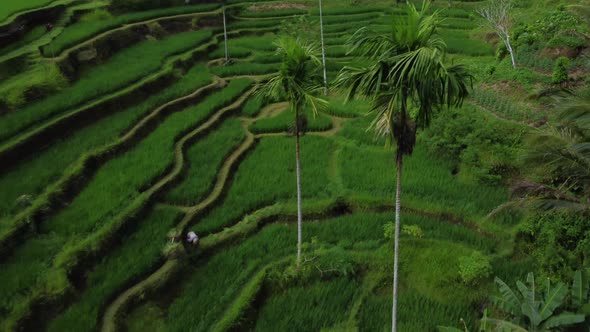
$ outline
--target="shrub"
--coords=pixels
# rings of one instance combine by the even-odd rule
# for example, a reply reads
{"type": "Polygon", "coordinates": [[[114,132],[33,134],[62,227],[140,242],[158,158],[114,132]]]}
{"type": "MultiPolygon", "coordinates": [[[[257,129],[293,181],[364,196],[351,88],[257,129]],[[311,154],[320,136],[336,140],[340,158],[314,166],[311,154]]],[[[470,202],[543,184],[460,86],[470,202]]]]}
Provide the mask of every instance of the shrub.
{"type": "Polygon", "coordinates": [[[553,70],[552,81],[554,84],[558,84],[562,85],[568,81],[568,69],[570,65],[570,60],[566,57],[559,57],[556,62],[553,70]]]}
{"type": "Polygon", "coordinates": [[[553,211],[551,212],[541,212],[530,215],[521,227],[517,236],[520,249],[523,253],[534,257],[543,274],[555,280],[567,281],[574,271],[585,267],[590,251],[590,226],[588,222],[588,213],[578,213],[563,211],[553,211]]]}
{"type": "Polygon", "coordinates": [[[54,64],[48,64],[40,67],[36,70],[30,72],[25,76],[8,83],[0,91],[0,102],[13,110],[22,106],[28,101],[42,97],[66,87],[68,83],[59,68],[54,64]]]}
{"type": "Polygon", "coordinates": [[[499,43],[496,49],[495,58],[499,61],[503,60],[508,54],[508,51],[506,45],[503,43],[499,43]]]}
{"type": "Polygon", "coordinates": [[[488,257],[483,255],[480,251],[475,251],[469,256],[459,257],[459,273],[464,283],[469,284],[476,284],[481,280],[486,278],[490,276],[492,272],[492,268],[488,257]]]}
{"type": "Polygon", "coordinates": [[[411,236],[411,237],[420,238],[424,237],[424,233],[421,228],[417,225],[403,225],[402,228],[401,232],[404,234],[411,236]]]}

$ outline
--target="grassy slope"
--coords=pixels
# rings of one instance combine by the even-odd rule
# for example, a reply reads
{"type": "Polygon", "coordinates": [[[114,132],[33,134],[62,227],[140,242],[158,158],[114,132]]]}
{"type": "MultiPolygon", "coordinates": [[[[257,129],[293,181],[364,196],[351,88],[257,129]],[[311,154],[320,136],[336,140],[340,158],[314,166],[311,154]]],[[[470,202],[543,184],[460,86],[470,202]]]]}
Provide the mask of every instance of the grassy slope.
{"type": "Polygon", "coordinates": [[[5,140],[24,131],[35,124],[48,119],[69,109],[100,96],[117,90],[146,76],[160,68],[168,57],[188,50],[207,41],[211,36],[211,31],[203,30],[177,34],[158,42],[146,41],[123,50],[114,56],[102,65],[91,69],[72,85],[53,95],[17,111],[8,113],[0,118],[0,140],[5,140]],[[114,71],[118,75],[111,75],[114,71]]]}
{"type": "MultiPolygon", "coordinates": [[[[432,330],[438,324],[457,325],[458,319],[464,317],[471,325],[477,314],[471,305],[477,302],[489,284],[476,291],[458,282],[457,259],[475,249],[492,254],[497,246],[494,240],[467,228],[405,212],[401,222],[420,226],[426,232],[423,239],[404,237],[402,243],[402,294],[400,300],[400,329],[410,331],[432,330]]],[[[225,309],[246,283],[263,265],[294,253],[295,225],[271,225],[240,244],[209,257],[190,273],[170,303],[161,303],[170,309],[164,312],[152,305],[143,307],[132,315],[130,328],[176,330],[206,330],[220,319],[225,309]]],[[[383,150],[364,130],[370,121],[363,116],[344,123],[344,127],[335,139],[305,136],[302,143],[303,192],[306,199],[332,197],[343,193],[392,199],[394,185],[393,152],[383,150]],[[339,146],[336,162],[332,159],[339,146]]],[[[205,235],[231,225],[250,211],[275,202],[294,199],[293,139],[289,137],[264,138],[239,166],[223,202],[196,223],[194,229],[205,235]]],[[[422,145],[405,162],[403,205],[430,212],[448,212],[477,222],[507,197],[506,189],[498,187],[482,186],[469,177],[453,176],[454,164],[429,154],[422,145]]],[[[265,330],[274,324],[297,325],[302,330],[316,330],[333,326],[344,320],[354,294],[352,288],[359,285],[358,280],[337,279],[295,288],[269,296],[258,312],[257,330],[265,330]],[[325,304],[336,311],[316,310],[310,318],[308,307],[326,300],[327,295],[334,301],[325,304]],[[310,301],[308,306],[297,306],[303,301],[310,301]]],[[[316,235],[321,242],[341,246],[352,251],[362,248],[373,249],[366,273],[389,275],[391,251],[383,239],[382,225],[392,219],[391,213],[383,214],[361,214],[305,225],[304,236],[306,240],[316,235]]],[[[202,197],[222,159],[243,136],[235,119],[219,127],[218,131],[193,146],[187,153],[190,165],[185,174],[185,180],[169,193],[166,199],[175,203],[194,204],[202,197]],[[221,146],[213,155],[205,157],[211,146],[221,146]]],[[[493,52],[487,44],[472,41],[468,30],[475,25],[461,10],[447,12],[450,18],[442,32],[453,52],[471,56],[488,55],[493,52]]],[[[388,328],[390,311],[390,280],[385,278],[362,305],[357,320],[360,330],[373,331],[388,328]]],[[[52,324],[57,329],[70,323],[90,328],[94,323],[97,307],[103,304],[104,298],[90,291],[52,324]]],[[[23,273],[23,283],[31,282],[31,271],[43,268],[45,251],[58,250],[61,243],[51,233],[38,236],[23,248],[18,257],[29,260],[31,269],[10,276],[13,280],[23,273]]],[[[72,220],[87,222],[86,211],[101,206],[83,194],[87,203],[72,207],[79,212],[59,217],[61,221],[45,227],[44,231],[65,232],[92,231],[93,223],[72,224],[72,220]]],[[[92,274],[90,280],[97,285],[111,285],[110,291],[133,273],[121,277],[107,273],[109,266],[115,269],[127,246],[114,251],[92,274]]],[[[241,63],[213,70],[220,75],[267,73],[277,68],[255,59],[254,63],[241,63]]],[[[253,49],[258,56],[271,50],[268,36],[238,38],[229,45],[238,49],[253,49]]],[[[283,130],[288,123],[285,112],[278,117],[259,121],[251,128],[260,132],[283,130]]],[[[349,33],[352,27],[345,16],[329,21],[328,31],[349,33]]],[[[124,169],[136,167],[138,175],[153,159],[129,157],[124,169]]],[[[329,112],[352,117],[362,114],[363,105],[355,105],[349,109],[339,106],[329,112]]],[[[170,152],[170,147],[153,140],[142,147],[160,156],[170,152]]],[[[232,27],[276,26],[280,19],[256,22],[235,22],[232,27]]],[[[334,35],[339,42],[332,42],[328,53],[335,57],[342,57],[345,51],[339,44],[344,38],[334,35]]],[[[364,21],[378,17],[366,8],[359,7],[351,10],[364,21]]],[[[327,13],[335,16],[352,13],[338,9],[334,1],[327,1],[327,13]]],[[[498,261],[494,266],[501,276],[515,266],[498,261]]],[[[116,169],[106,169],[104,178],[124,179],[116,169]]],[[[165,229],[164,224],[149,234],[154,239],[165,229]]],[[[491,61],[491,57],[468,58],[471,62],[491,61]]],[[[144,239],[141,227],[130,239],[144,239]]],[[[125,200],[120,203],[105,200],[104,206],[123,205],[125,200]]],[[[245,114],[255,114],[258,107],[251,107],[245,114]]],[[[97,221],[103,218],[103,212],[91,211],[101,216],[91,219],[97,221]]],[[[150,248],[151,257],[157,257],[155,246],[150,248]]],[[[136,195],[132,191],[120,197],[136,195]]]]}
{"type": "Polygon", "coordinates": [[[164,103],[192,92],[210,82],[211,77],[203,66],[194,66],[176,83],[136,105],[120,111],[108,117],[102,119],[66,138],[52,145],[45,150],[39,151],[37,155],[10,171],[0,175],[0,185],[3,189],[0,193],[0,228],[19,210],[15,208],[17,198],[23,195],[30,195],[34,198],[51,182],[57,179],[65,169],[84,154],[113,141],[140,119],[164,103]]]}

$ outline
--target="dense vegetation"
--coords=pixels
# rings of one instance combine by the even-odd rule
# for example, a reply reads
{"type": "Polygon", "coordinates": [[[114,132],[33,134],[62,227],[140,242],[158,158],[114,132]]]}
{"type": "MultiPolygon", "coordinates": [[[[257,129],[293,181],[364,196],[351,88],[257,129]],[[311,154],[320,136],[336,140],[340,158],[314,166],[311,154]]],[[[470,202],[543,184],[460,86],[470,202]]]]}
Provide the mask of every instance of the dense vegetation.
{"type": "Polygon", "coordinates": [[[590,278],[590,2],[583,0],[392,1],[388,0],[209,1],[197,0],[22,0],[0,4],[0,331],[380,331],[392,329],[403,331],[581,331],[589,328],[590,278]],[[189,231],[199,235],[198,245],[186,241],[189,231]]]}

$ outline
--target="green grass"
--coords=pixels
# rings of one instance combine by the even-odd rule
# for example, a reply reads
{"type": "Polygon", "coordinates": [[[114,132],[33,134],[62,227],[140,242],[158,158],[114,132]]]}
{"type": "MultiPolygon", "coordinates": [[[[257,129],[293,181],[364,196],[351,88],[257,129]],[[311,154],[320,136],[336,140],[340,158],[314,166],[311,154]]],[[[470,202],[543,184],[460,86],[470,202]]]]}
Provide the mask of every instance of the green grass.
{"type": "Polygon", "coordinates": [[[49,222],[43,223],[43,228],[49,231],[56,231],[74,234],[81,232],[105,218],[111,216],[113,211],[118,211],[140,192],[153,184],[155,179],[163,174],[168,169],[174,158],[173,150],[175,142],[187,131],[199,125],[225,105],[236,99],[251,85],[251,81],[244,79],[233,81],[223,90],[209,96],[200,103],[170,116],[158,126],[156,130],[143,140],[133,149],[104,165],[91,182],[76,198],[68,207],[49,222]],[[72,224],[70,220],[84,220],[84,222],[72,224]],[[88,215],[90,206],[93,214],[88,215]]]}
{"type": "MultiPolygon", "coordinates": [[[[288,109],[283,111],[274,117],[261,119],[253,123],[249,128],[252,133],[266,133],[289,132],[293,131],[294,113],[288,109]]],[[[332,128],[332,122],[330,118],[325,115],[320,113],[315,115],[310,111],[305,111],[305,115],[308,121],[307,126],[307,131],[325,131],[332,128]]]]}
{"type": "Polygon", "coordinates": [[[471,56],[479,56],[494,55],[494,50],[492,45],[488,44],[483,41],[470,38],[468,32],[460,30],[454,30],[440,29],[440,34],[447,45],[447,52],[461,54],[471,56]]]}
{"type": "Polygon", "coordinates": [[[228,24],[228,29],[233,30],[238,29],[236,30],[245,29],[270,29],[274,30],[279,28],[283,21],[284,20],[278,19],[267,19],[263,20],[236,20],[228,24]]]}
{"type": "Polygon", "coordinates": [[[475,91],[472,95],[474,101],[481,106],[503,118],[530,123],[543,119],[547,115],[537,110],[532,110],[529,105],[524,105],[520,104],[508,97],[497,92],[480,88],[475,91]]]}
{"type": "Polygon", "coordinates": [[[259,36],[247,36],[236,38],[231,38],[228,42],[228,46],[230,49],[234,47],[250,49],[252,51],[275,51],[277,47],[273,44],[276,38],[276,35],[269,33],[259,36]]]}
{"type": "Polygon", "coordinates": [[[216,175],[224,160],[245,138],[245,134],[239,119],[233,118],[225,122],[211,134],[191,146],[186,153],[186,159],[188,163],[187,169],[183,175],[183,181],[170,190],[166,196],[165,200],[170,203],[182,205],[193,205],[200,201],[209,191],[213,185],[216,175]]]}
{"type": "Polygon", "coordinates": [[[356,280],[342,277],[334,280],[322,281],[317,281],[309,285],[292,287],[278,293],[274,293],[267,299],[259,310],[255,327],[255,331],[286,331],[290,330],[301,331],[318,331],[332,326],[346,319],[348,310],[356,290],[360,285],[356,280]],[[324,308],[329,310],[319,309],[324,308]]]}
{"type": "Polygon", "coordinates": [[[369,105],[366,101],[360,100],[353,100],[349,102],[345,102],[340,98],[334,97],[329,98],[330,103],[325,112],[332,115],[339,117],[348,118],[353,118],[366,115],[369,110],[369,105]]]}
{"type": "Polygon", "coordinates": [[[144,11],[135,13],[129,13],[118,16],[105,18],[100,20],[86,20],[77,22],[68,26],[50,43],[42,48],[44,56],[55,56],[60,54],[66,49],[74,46],[103,32],[125,25],[157,18],[162,17],[210,11],[217,9],[220,6],[216,4],[207,4],[203,5],[199,5],[181,6],[144,11]]]}
{"type": "Polygon", "coordinates": [[[48,331],[63,331],[68,330],[89,331],[97,328],[100,318],[101,310],[115,294],[123,289],[132,280],[141,276],[156,264],[162,256],[162,250],[167,240],[165,235],[181,215],[178,211],[169,208],[157,207],[140,224],[137,231],[122,240],[121,246],[111,250],[93,270],[87,275],[85,291],[78,296],[76,301],[49,323],[48,331]]]}
{"type": "Polygon", "coordinates": [[[175,83],[142,102],[95,122],[82,130],[77,131],[71,136],[54,143],[45,150],[39,151],[33,158],[21,163],[10,171],[0,175],[0,185],[3,189],[0,193],[0,228],[4,228],[11,218],[18,211],[15,200],[22,195],[31,195],[34,199],[50,183],[58,179],[67,168],[84,154],[100,147],[113,141],[144,116],[159,106],[169,101],[190,93],[212,81],[211,77],[203,66],[198,65],[192,68],[175,83]]]}
{"type": "Polygon", "coordinates": [[[210,68],[211,72],[221,77],[229,77],[243,75],[259,75],[270,74],[278,71],[279,67],[279,64],[271,64],[253,63],[246,62],[242,63],[237,63],[225,66],[218,66],[210,68]]]}
{"type": "MultiPolygon", "coordinates": [[[[179,294],[172,303],[167,312],[167,324],[168,330],[181,330],[206,331],[212,326],[214,322],[220,319],[226,307],[240,289],[255,272],[267,264],[295,253],[296,237],[296,225],[277,224],[265,227],[260,233],[250,237],[238,245],[226,249],[211,257],[204,263],[187,274],[186,281],[179,294]]],[[[323,243],[336,243],[342,240],[342,236],[346,233],[346,240],[357,242],[382,238],[381,220],[377,220],[371,216],[351,216],[342,218],[335,218],[328,221],[305,223],[304,228],[304,238],[306,242],[311,240],[311,236],[315,236],[323,243]],[[355,233],[350,229],[359,230],[355,233]]],[[[318,310],[318,315],[327,312],[318,310]]],[[[343,313],[332,313],[337,316],[343,313]]]]}
{"type": "Polygon", "coordinates": [[[284,9],[282,10],[275,10],[253,11],[246,11],[240,12],[239,16],[246,18],[267,18],[287,16],[302,15],[307,14],[307,10],[299,9],[284,9]]]}
{"type": "MultiPolygon", "coordinates": [[[[402,186],[402,204],[430,211],[447,211],[466,218],[472,219],[484,216],[507,199],[506,189],[482,185],[473,180],[457,178],[451,174],[455,163],[436,158],[427,152],[426,148],[419,143],[412,156],[404,158],[404,170],[402,186]]],[[[363,151],[363,149],[351,146],[344,149],[340,155],[340,166],[345,187],[353,192],[376,197],[393,198],[395,187],[395,168],[393,151],[389,151],[377,149],[373,151],[363,151]]]]}
{"type": "MultiPolygon", "coordinates": [[[[296,228],[294,224],[274,224],[266,227],[258,234],[248,238],[238,245],[221,251],[187,274],[186,281],[167,311],[167,330],[191,329],[198,331],[205,330],[221,318],[225,310],[239,291],[262,266],[291,254],[295,250],[296,228]]],[[[404,279],[400,301],[406,309],[400,309],[400,323],[420,327],[417,331],[431,330],[438,324],[454,325],[456,319],[463,317],[472,323],[474,314],[468,303],[479,295],[468,295],[469,288],[457,283],[458,273],[456,265],[461,255],[469,254],[471,250],[461,245],[430,239],[430,236],[445,237],[427,229],[423,240],[406,237],[402,239],[402,271],[404,279]],[[454,304],[451,296],[445,300],[439,297],[456,288],[462,303],[454,304]],[[423,313],[429,314],[434,319],[424,320],[416,319],[423,313]],[[431,272],[423,274],[423,266],[429,266],[431,272]]],[[[353,295],[359,284],[354,280],[339,278],[332,280],[291,287],[271,293],[256,315],[256,330],[264,330],[289,323],[301,330],[316,331],[345,320],[353,295]]],[[[303,227],[304,241],[309,242],[312,238],[325,246],[337,246],[349,250],[384,243],[382,225],[392,219],[392,213],[362,213],[315,222],[306,222],[303,227]]],[[[374,301],[384,306],[391,301],[389,277],[385,278],[382,291],[368,297],[361,307],[359,327],[364,330],[380,330],[390,322],[390,304],[383,308],[376,308],[374,301]]],[[[367,263],[367,273],[382,273],[389,276],[391,249],[370,253],[376,259],[367,263]]],[[[453,227],[443,222],[439,228],[453,227]]],[[[251,317],[243,317],[247,321],[251,317]]],[[[436,220],[429,222],[434,225],[436,220]]]]}
{"type": "Polygon", "coordinates": [[[64,89],[60,92],[19,110],[0,117],[0,140],[5,140],[10,137],[22,132],[34,125],[99,96],[115,91],[146,76],[160,68],[168,57],[189,50],[211,38],[211,31],[206,30],[176,34],[160,41],[147,41],[123,50],[115,55],[107,62],[84,73],[82,78],[69,87],[64,89]],[[113,75],[116,71],[117,75],[113,75]]]}
{"type": "MultiPolygon", "coordinates": [[[[475,315],[468,306],[459,303],[453,304],[444,304],[433,300],[415,291],[411,290],[400,295],[398,306],[398,329],[401,331],[436,331],[437,326],[460,326],[459,320],[462,318],[469,321],[472,328],[475,315]]],[[[391,307],[392,303],[391,296],[386,290],[379,294],[371,294],[361,308],[358,321],[359,331],[384,331],[391,330],[391,307]]]]}
{"type": "Polygon", "coordinates": [[[257,116],[264,107],[265,105],[265,101],[263,97],[259,95],[256,95],[248,100],[242,109],[242,114],[248,117],[253,117],[257,116]]]}
{"type": "Polygon", "coordinates": [[[173,149],[175,141],[188,130],[195,127],[232,100],[235,99],[251,85],[250,80],[234,80],[222,91],[212,95],[199,104],[169,116],[158,128],[131,150],[119,157],[104,164],[90,182],[68,206],[53,217],[43,222],[40,230],[43,235],[31,238],[18,248],[8,260],[0,273],[0,279],[12,281],[0,284],[0,293],[3,298],[13,299],[20,295],[24,295],[36,282],[40,281],[50,265],[53,257],[64,245],[78,242],[91,233],[101,229],[101,225],[114,217],[131,202],[169,168],[174,158],[173,149]],[[24,275],[28,278],[18,278],[24,275]]]}
{"type": "MultiPolygon", "coordinates": [[[[246,58],[253,54],[251,49],[245,48],[237,46],[228,46],[229,57],[233,59],[240,58],[246,58]]],[[[225,58],[225,49],[223,41],[218,47],[218,48],[213,51],[209,53],[209,59],[216,59],[225,58]]]]}
{"type": "Polygon", "coordinates": [[[24,47],[35,41],[46,33],[46,29],[43,25],[33,27],[33,28],[29,31],[24,34],[19,40],[11,43],[5,46],[0,49],[0,55],[4,55],[9,53],[22,47],[24,47]]]}
{"type": "MultiPolygon", "coordinates": [[[[324,15],[323,20],[325,27],[328,27],[335,24],[349,23],[353,22],[356,24],[363,23],[369,25],[372,21],[381,17],[381,13],[363,13],[361,14],[357,14],[353,16],[345,15],[324,15]]],[[[313,17],[317,22],[319,25],[319,17],[313,17]]]]}
{"type": "Polygon", "coordinates": [[[265,265],[294,252],[294,246],[285,245],[296,241],[296,235],[291,227],[283,225],[274,225],[265,229],[259,234],[247,239],[240,245],[224,250],[213,256],[196,268],[188,271],[185,275],[186,281],[177,296],[168,308],[166,320],[167,330],[172,331],[181,331],[185,330],[198,331],[208,331],[222,315],[225,309],[241,288],[256,271],[265,265]]]}
{"type": "Polygon", "coordinates": [[[55,1],[56,0],[22,0],[20,1],[5,1],[0,8],[0,22],[7,18],[11,15],[31,9],[33,9],[45,6],[55,1]]]}
{"type": "MultiPolygon", "coordinates": [[[[214,209],[200,220],[194,227],[199,234],[206,234],[231,225],[247,213],[282,200],[293,199],[296,194],[295,169],[295,140],[291,137],[275,137],[271,138],[263,138],[256,147],[239,166],[222,205],[214,209]]],[[[305,136],[301,140],[302,194],[303,199],[312,198],[325,198],[331,195],[331,187],[328,172],[328,165],[331,152],[335,147],[325,138],[305,136]]]]}

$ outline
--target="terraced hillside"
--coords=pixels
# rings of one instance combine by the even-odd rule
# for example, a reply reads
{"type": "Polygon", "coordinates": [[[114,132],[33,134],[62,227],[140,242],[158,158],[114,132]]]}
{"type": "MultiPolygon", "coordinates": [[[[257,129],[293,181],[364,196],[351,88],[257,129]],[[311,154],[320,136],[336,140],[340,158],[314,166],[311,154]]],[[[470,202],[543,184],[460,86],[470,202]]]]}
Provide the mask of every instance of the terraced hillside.
{"type": "MultiPolygon", "coordinates": [[[[330,89],[327,106],[314,116],[309,109],[307,128],[301,140],[304,259],[302,271],[292,268],[297,241],[294,142],[290,106],[283,100],[268,100],[257,91],[281,65],[274,40],[284,33],[319,41],[319,14],[316,1],[228,1],[223,10],[220,2],[129,8],[116,6],[117,1],[29,0],[0,5],[0,26],[11,35],[0,47],[0,331],[380,331],[390,328],[393,243],[384,233],[394,217],[395,171],[392,149],[366,130],[373,119],[368,100],[344,101],[342,90],[330,89]],[[200,235],[199,247],[188,246],[184,240],[190,230],[200,235]],[[226,13],[228,42],[225,46],[222,14],[226,13]]],[[[466,63],[476,77],[474,92],[463,108],[436,116],[430,129],[421,134],[414,154],[406,160],[403,186],[399,331],[434,331],[439,325],[458,326],[461,319],[473,330],[495,285],[489,276],[475,283],[463,282],[460,273],[460,259],[480,254],[490,261],[493,274],[511,282],[531,269],[533,259],[513,254],[514,236],[520,217],[515,213],[489,213],[509,199],[508,190],[496,147],[505,147],[512,155],[531,127],[542,125],[549,117],[546,110],[537,111],[533,102],[503,92],[481,79],[495,62],[495,45],[486,42],[474,11],[483,1],[453,1],[453,7],[437,1],[443,21],[439,31],[448,46],[448,61],[466,63]],[[465,123],[454,128],[452,120],[465,123]],[[454,137],[470,138],[468,144],[454,137]]],[[[366,60],[347,53],[346,40],[363,25],[382,32],[389,31],[391,22],[405,15],[405,5],[392,5],[390,1],[324,1],[323,17],[327,76],[331,82],[345,65],[364,65],[366,60]]],[[[527,82],[549,80],[551,75],[528,65],[514,81],[526,88],[527,82]]],[[[507,72],[505,60],[496,70],[507,72]]]]}

